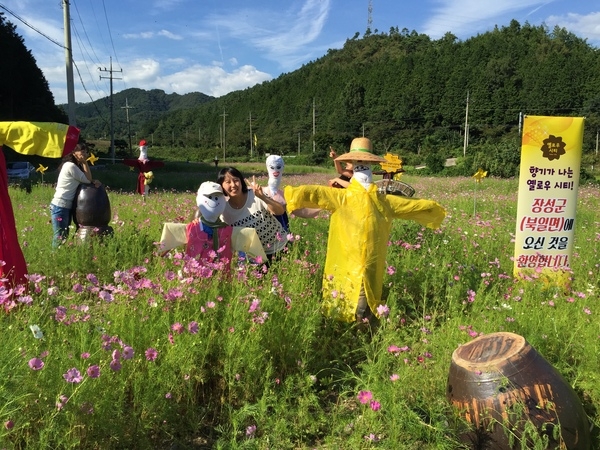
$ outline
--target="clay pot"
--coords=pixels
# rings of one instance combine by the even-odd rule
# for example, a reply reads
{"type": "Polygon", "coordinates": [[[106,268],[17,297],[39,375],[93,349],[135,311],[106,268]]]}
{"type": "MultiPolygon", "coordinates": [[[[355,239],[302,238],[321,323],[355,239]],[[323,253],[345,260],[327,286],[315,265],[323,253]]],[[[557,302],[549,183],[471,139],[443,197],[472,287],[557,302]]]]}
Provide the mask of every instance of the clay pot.
{"type": "Polygon", "coordinates": [[[81,241],[85,241],[88,236],[107,236],[113,234],[113,229],[108,225],[111,218],[111,211],[109,198],[102,184],[98,188],[92,184],[80,184],[76,193],[73,206],[74,208],[74,217],[77,227],[76,238],[81,241]]]}
{"type": "Polygon", "coordinates": [[[458,409],[461,416],[475,428],[461,435],[462,441],[475,449],[490,449],[503,450],[520,449],[522,439],[528,442],[527,448],[531,448],[534,441],[545,434],[549,439],[549,448],[572,449],[589,449],[591,444],[588,419],[578,396],[558,372],[521,336],[506,331],[482,336],[456,349],[453,353],[447,384],[446,398],[458,409]],[[531,428],[532,423],[536,431],[533,436],[523,430],[531,428]],[[554,435],[556,426],[561,426],[558,440],[554,435]]]}

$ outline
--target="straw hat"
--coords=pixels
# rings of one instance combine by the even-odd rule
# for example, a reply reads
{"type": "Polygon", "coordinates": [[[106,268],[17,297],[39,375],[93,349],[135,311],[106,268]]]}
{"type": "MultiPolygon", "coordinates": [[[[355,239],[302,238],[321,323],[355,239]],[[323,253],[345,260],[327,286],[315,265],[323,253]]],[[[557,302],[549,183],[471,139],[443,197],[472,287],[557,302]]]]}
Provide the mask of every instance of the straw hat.
{"type": "Polygon", "coordinates": [[[373,149],[371,141],[367,138],[362,137],[360,138],[356,138],[352,141],[349,152],[337,157],[335,161],[358,161],[368,163],[376,163],[387,162],[384,158],[371,153],[373,149]]]}

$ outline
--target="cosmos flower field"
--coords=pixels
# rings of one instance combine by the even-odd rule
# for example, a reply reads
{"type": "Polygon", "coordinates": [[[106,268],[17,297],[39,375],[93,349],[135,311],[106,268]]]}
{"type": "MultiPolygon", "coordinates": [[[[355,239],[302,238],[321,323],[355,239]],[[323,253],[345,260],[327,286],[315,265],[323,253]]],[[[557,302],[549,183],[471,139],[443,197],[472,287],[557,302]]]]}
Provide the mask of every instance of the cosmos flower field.
{"type": "MultiPolygon", "coordinates": [[[[389,239],[380,326],[370,329],[329,319],[320,313],[322,272],[327,248],[328,215],[315,219],[292,218],[290,252],[269,269],[236,261],[229,276],[218,263],[208,268],[186,258],[180,248],[163,255],[158,246],[163,222],[190,222],[195,212],[195,192],[152,191],[146,203],[136,194],[110,191],[113,237],[68,244],[53,252],[48,205],[54,191],[50,185],[34,185],[31,194],[14,187],[9,188],[19,233],[30,273],[28,289],[0,290],[0,326],[3,332],[0,354],[0,449],[50,448],[63,449],[362,449],[461,449],[459,431],[467,426],[446,400],[446,385],[452,353],[456,347],[482,335],[505,330],[521,335],[558,370],[576,392],[592,425],[593,448],[599,448],[600,362],[600,188],[592,185],[579,187],[571,286],[567,290],[536,279],[514,280],[512,270],[518,180],[455,178],[406,177],[402,180],[415,187],[417,197],[434,199],[444,206],[449,214],[439,230],[428,230],[413,222],[396,221],[389,239]]],[[[287,176],[283,184],[326,184],[327,175],[287,176]]]]}

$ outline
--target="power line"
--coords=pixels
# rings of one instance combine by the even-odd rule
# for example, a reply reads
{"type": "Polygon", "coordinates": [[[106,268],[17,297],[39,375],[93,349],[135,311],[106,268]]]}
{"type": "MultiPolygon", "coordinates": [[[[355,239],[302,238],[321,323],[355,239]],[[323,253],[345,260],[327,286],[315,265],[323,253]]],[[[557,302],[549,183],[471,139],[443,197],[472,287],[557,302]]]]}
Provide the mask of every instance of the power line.
{"type": "Polygon", "coordinates": [[[15,13],[2,4],[0,4],[0,8],[4,9],[6,11],[25,25],[33,30],[53,43],[63,49],[66,49],[66,47],[45,34],[30,24],[15,13]]]}

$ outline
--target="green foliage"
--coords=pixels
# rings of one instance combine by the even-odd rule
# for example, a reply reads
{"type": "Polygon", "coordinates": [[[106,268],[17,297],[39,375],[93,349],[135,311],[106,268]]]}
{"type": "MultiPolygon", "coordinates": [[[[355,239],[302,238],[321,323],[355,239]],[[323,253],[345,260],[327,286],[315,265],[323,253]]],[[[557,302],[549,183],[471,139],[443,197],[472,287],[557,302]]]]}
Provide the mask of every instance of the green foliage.
{"type": "MultiPolygon", "coordinates": [[[[560,372],[577,393],[591,422],[598,428],[599,383],[596,308],[599,282],[597,230],[587,225],[596,220],[600,197],[597,185],[580,188],[576,225],[572,286],[565,291],[534,280],[522,284],[512,278],[511,246],[516,210],[517,181],[486,178],[477,185],[477,215],[473,215],[472,176],[460,178],[411,177],[404,174],[402,179],[415,188],[419,197],[437,199],[449,212],[440,230],[430,231],[408,221],[394,221],[387,256],[383,299],[391,313],[370,331],[323,317],[320,311],[322,274],[329,222],[326,216],[312,220],[292,218],[292,232],[300,236],[283,260],[265,272],[254,266],[238,266],[230,275],[200,273],[176,249],[164,257],[156,246],[164,222],[189,222],[195,209],[195,192],[153,191],[144,204],[139,196],[110,191],[113,237],[68,244],[53,252],[47,205],[53,193],[52,186],[33,184],[32,192],[10,187],[20,238],[32,278],[27,293],[14,294],[32,299],[0,315],[0,326],[5,331],[0,352],[0,444],[4,449],[40,448],[120,449],[125,448],[387,448],[461,449],[460,436],[471,427],[446,401],[446,385],[452,352],[474,336],[503,330],[520,334],[560,372]],[[69,383],[63,376],[73,367],[83,375],[79,383],[69,383]],[[360,391],[369,392],[382,409],[358,401],[360,391]],[[32,370],[27,363],[37,357],[45,364],[41,370],[32,370]],[[155,361],[149,361],[144,353],[151,347],[159,352],[155,361]],[[87,368],[98,365],[100,377],[88,376],[87,368]],[[120,368],[114,367],[115,349],[121,353],[120,368]],[[30,327],[36,325],[44,335],[37,339],[30,327]],[[133,358],[125,359],[126,346],[134,350],[133,358]]],[[[508,411],[513,425],[501,422],[516,448],[540,448],[560,442],[561,426],[541,430],[519,416],[517,407],[508,411]]],[[[297,176],[303,169],[290,164],[288,182],[324,184],[329,174],[297,176]]],[[[243,165],[243,172],[265,178],[263,164],[243,165]]],[[[197,179],[181,165],[179,178],[197,179]]],[[[598,448],[599,436],[593,432],[592,448],[598,448]]]]}
{"type": "MultiPolygon", "coordinates": [[[[252,116],[252,128],[260,143],[254,157],[263,157],[267,153],[302,156],[311,164],[321,164],[331,144],[339,151],[346,148],[352,138],[363,133],[372,139],[377,153],[392,152],[429,166],[430,173],[455,174],[458,169],[442,169],[440,158],[456,157],[458,149],[462,149],[467,93],[469,97],[469,153],[478,153],[476,164],[485,165],[495,176],[510,177],[516,172],[510,144],[518,124],[518,112],[541,115],[585,115],[587,119],[584,140],[584,153],[589,153],[596,139],[592,134],[600,120],[597,91],[600,84],[600,62],[596,49],[564,29],[551,30],[514,21],[509,25],[460,42],[451,33],[436,41],[414,31],[392,29],[389,34],[372,32],[346,42],[343,49],[334,51],[292,73],[284,74],[273,80],[243,91],[234,92],[217,99],[197,98],[203,104],[157,101],[162,98],[159,92],[134,91],[136,101],[149,106],[141,110],[154,111],[155,119],[136,118],[131,127],[137,137],[151,137],[155,146],[181,148],[183,153],[197,152],[190,158],[209,161],[216,150],[223,153],[222,130],[226,125],[225,145],[227,155],[241,161],[250,159],[251,136],[248,132],[248,118],[252,116]],[[429,164],[417,156],[421,149],[432,159],[429,164]],[[316,134],[312,126],[315,115],[316,134]]],[[[88,107],[83,128],[86,135],[96,134],[93,113],[88,107]]],[[[120,118],[119,133],[123,133],[124,123],[120,118]]]]}

